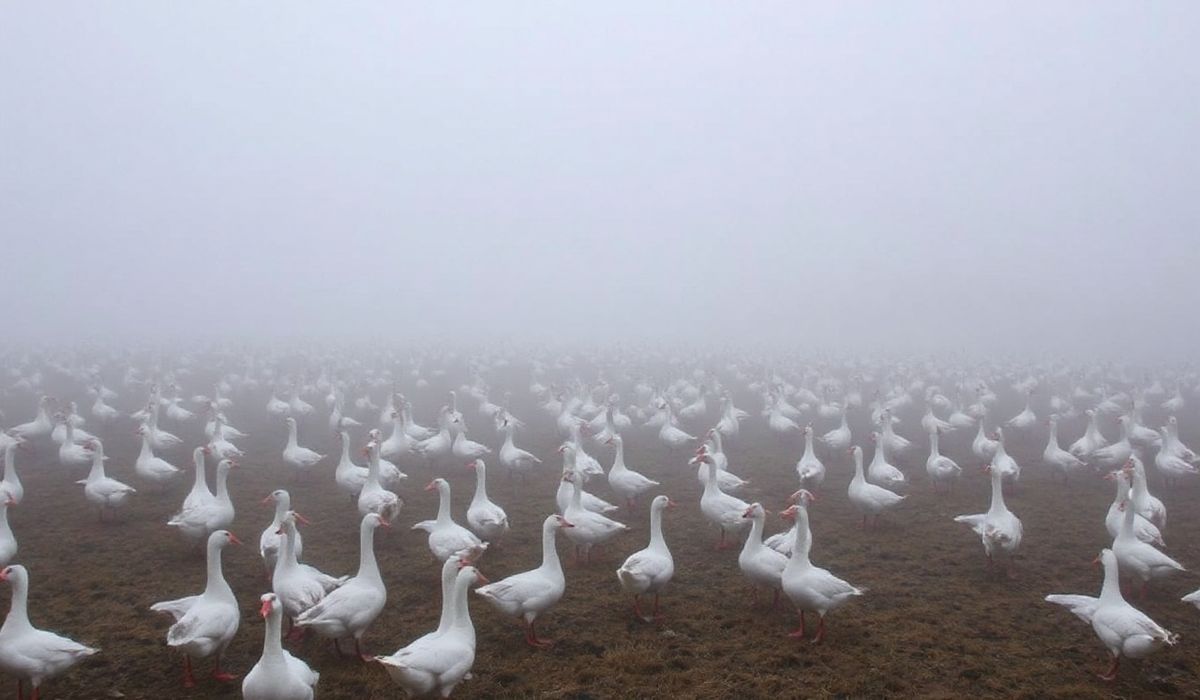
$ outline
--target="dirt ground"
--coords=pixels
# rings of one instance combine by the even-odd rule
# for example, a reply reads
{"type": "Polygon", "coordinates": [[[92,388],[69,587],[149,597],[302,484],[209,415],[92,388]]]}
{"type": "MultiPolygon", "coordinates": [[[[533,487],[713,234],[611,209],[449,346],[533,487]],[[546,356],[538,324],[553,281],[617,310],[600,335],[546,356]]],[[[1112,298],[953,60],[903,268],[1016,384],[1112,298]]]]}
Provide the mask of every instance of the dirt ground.
{"type": "MultiPolygon", "coordinates": [[[[460,686],[457,697],[622,698],[626,697],[903,696],[1110,697],[1199,696],[1200,612],[1178,600],[1200,583],[1191,572],[1157,585],[1141,609],[1182,638],[1180,644],[1141,662],[1126,662],[1116,683],[1099,681],[1104,651],[1088,625],[1042,599],[1047,593],[1098,593],[1101,575],[1090,562],[1109,541],[1102,521],[1114,489],[1098,478],[1065,486],[1051,481],[1036,464],[1043,438],[1015,446],[1016,457],[1026,466],[1022,489],[1008,500],[1026,530],[1014,580],[988,573],[978,537],[951,517],[987,510],[988,481],[955,440],[946,450],[968,468],[963,482],[951,494],[933,494],[923,481],[923,455],[904,466],[917,481],[902,506],[885,516],[879,529],[862,531],[845,493],[852,469],[845,459],[827,461],[830,474],[811,513],[815,537],[813,560],[870,592],[830,615],[827,642],[817,647],[784,636],[795,624],[791,611],[753,607],[733,550],[713,551],[716,535],[699,512],[700,487],[682,452],[671,454],[651,435],[640,431],[627,438],[627,463],[663,483],[662,491],[682,504],[666,517],[666,536],[676,561],[675,581],[662,599],[666,620],[658,625],[636,621],[613,573],[625,556],[647,544],[647,504],[623,519],[633,527],[587,566],[575,564],[562,543],[567,580],[565,599],[542,619],[539,630],[558,644],[543,652],[525,647],[519,627],[473,596],[471,611],[479,638],[473,678],[460,686]]],[[[101,648],[101,653],[44,687],[52,698],[151,698],[236,697],[241,684],[222,686],[204,676],[192,692],[180,688],[180,660],[164,644],[169,617],[148,611],[153,602],[199,592],[204,586],[204,560],[164,524],[185,495],[191,476],[164,494],[143,490],[115,523],[99,524],[74,481],[85,475],[59,467],[46,445],[20,462],[27,500],[9,514],[21,547],[17,560],[31,571],[30,609],[33,623],[101,648]]],[[[258,502],[275,487],[290,488],[295,508],[314,522],[304,529],[304,560],[330,573],[353,573],[357,565],[358,512],[333,484],[333,457],[308,481],[295,482],[280,461],[285,428],[261,417],[258,400],[231,413],[232,422],[253,435],[242,443],[249,453],[229,481],[238,516],[232,529],[248,546],[226,550],[225,572],[243,607],[242,625],[226,659],[227,670],[244,675],[258,658],[263,640],[257,597],[267,590],[256,543],[272,512],[258,502]]],[[[388,606],[367,635],[368,651],[388,654],[436,626],[439,611],[438,566],[431,562],[423,534],[408,527],[436,513],[436,496],[421,490],[431,475],[415,469],[402,492],[408,503],[395,528],[377,533],[377,549],[389,596],[388,606]]],[[[524,487],[493,473],[490,495],[507,509],[514,530],[479,564],[491,581],[536,565],[540,559],[540,521],[553,509],[558,467],[552,421],[530,406],[522,410],[533,426],[518,442],[547,458],[543,475],[524,487]]],[[[727,449],[733,470],[753,480],[749,497],[777,513],[793,488],[798,445],[781,443],[754,417],[727,449]]],[[[319,698],[400,697],[380,667],[334,657],[331,644],[312,638],[289,648],[320,671],[319,698]]],[[[1200,488],[1194,485],[1158,494],[1169,508],[1168,551],[1187,565],[1200,566],[1200,488]]],[[[110,474],[140,487],[131,467],[138,446],[129,424],[101,431],[110,459],[110,474]]],[[[455,516],[462,522],[474,483],[464,468],[451,469],[455,516]]],[[[301,442],[333,452],[323,416],[302,426],[301,442]]],[[[195,445],[201,428],[165,425],[195,445]]],[[[181,467],[190,465],[190,448],[164,456],[181,467]]],[[[479,426],[471,437],[498,446],[479,426]]],[[[484,424],[466,407],[469,424],[484,424]]],[[[768,532],[784,527],[772,515],[768,532]]],[[[8,416],[30,410],[21,402],[8,416]]],[[[606,464],[612,455],[592,448],[606,464]]],[[[608,496],[606,483],[590,487],[608,496]]]]}

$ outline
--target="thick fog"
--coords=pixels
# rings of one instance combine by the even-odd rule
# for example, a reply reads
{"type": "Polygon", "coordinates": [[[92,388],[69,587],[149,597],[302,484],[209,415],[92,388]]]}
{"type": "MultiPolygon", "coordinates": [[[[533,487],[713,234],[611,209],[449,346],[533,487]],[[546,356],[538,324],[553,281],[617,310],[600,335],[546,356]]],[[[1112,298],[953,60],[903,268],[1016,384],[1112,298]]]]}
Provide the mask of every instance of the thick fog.
{"type": "Polygon", "coordinates": [[[1200,6],[1189,3],[592,3],[167,3],[147,2],[11,3],[0,26],[0,245],[5,341],[151,343],[231,338],[347,340],[494,339],[587,343],[655,341],[693,347],[781,344],[882,353],[895,349],[1183,357],[1200,339],[1196,324],[1200,163],[1200,6]]]}

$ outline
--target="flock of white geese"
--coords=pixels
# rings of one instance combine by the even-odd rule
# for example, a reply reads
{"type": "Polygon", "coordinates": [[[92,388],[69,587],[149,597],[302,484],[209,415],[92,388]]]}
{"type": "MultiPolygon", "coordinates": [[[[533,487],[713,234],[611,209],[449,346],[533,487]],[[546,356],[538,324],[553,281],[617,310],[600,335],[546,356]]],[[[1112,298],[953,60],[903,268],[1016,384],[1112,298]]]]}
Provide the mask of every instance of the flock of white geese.
{"type": "MultiPolygon", "coordinates": [[[[1196,479],[1198,457],[1182,442],[1176,417],[1190,415],[1200,381],[1195,373],[1167,370],[1148,375],[1112,367],[986,365],[941,367],[933,363],[770,364],[625,357],[438,357],[432,354],[374,362],[310,356],[300,368],[273,355],[228,354],[139,363],[126,356],[9,362],[7,405],[28,406],[29,419],[0,433],[5,468],[0,486],[0,579],[11,585],[11,607],[0,631],[0,669],[32,690],[100,650],[33,626],[26,599],[36,574],[18,563],[18,534],[8,524],[7,509],[54,494],[24,492],[17,459],[25,450],[52,450],[102,520],[113,518],[133,498],[169,498],[172,483],[192,481],[168,527],[207,549],[207,576],[198,594],[153,605],[171,618],[165,641],[182,655],[184,685],[194,686],[193,664],[210,661],[215,682],[237,682],[221,664],[223,652],[239,630],[239,601],[222,573],[222,550],[241,541],[228,528],[235,518],[228,478],[251,438],[229,422],[234,409],[286,422],[289,437],[279,449],[283,464],[351,497],[360,519],[359,568],[353,576],[331,576],[303,561],[302,518],[284,488],[269,494],[275,512],[257,542],[271,591],[261,596],[262,656],[240,682],[249,699],[311,699],[320,675],[283,645],[311,632],[383,668],[411,696],[447,696],[472,673],[476,644],[469,593],[523,624],[528,645],[547,646],[535,623],[562,599],[567,585],[556,542],[565,536],[580,559],[629,528],[619,518],[648,503],[649,542],[616,569],[613,584],[629,594],[635,615],[653,621],[675,569],[662,515],[677,504],[626,460],[625,439],[636,433],[654,435],[670,449],[677,467],[692,465],[703,488],[699,508],[714,527],[718,548],[737,547],[739,568],[754,587],[790,601],[799,614],[793,637],[824,640],[828,614],[868,592],[814,563],[810,510],[819,499],[842,497],[821,491],[828,464],[848,455],[855,471],[846,494],[868,528],[903,501],[923,459],[925,480],[935,489],[951,489],[964,472],[942,441],[954,438],[963,464],[985,465],[992,484],[987,510],[954,518],[978,536],[990,566],[1007,567],[1024,540],[1021,519],[1006,504],[1005,491],[1019,487],[1023,468],[1047,469],[1064,480],[1105,477],[1113,483],[1114,498],[1104,520],[1113,542],[1095,557],[1103,572],[1099,595],[1053,594],[1045,597],[1089,624],[1112,658],[1101,678],[1115,679],[1122,658],[1142,658],[1178,639],[1129,602],[1156,580],[1185,570],[1162,550],[1168,512],[1148,486],[1196,479]],[[407,470],[435,476],[424,489],[440,499],[436,519],[403,525],[428,533],[429,552],[441,563],[442,611],[438,627],[386,656],[363,653],[362,638],[387,603],[387,593],[374,552],[374,531],[403,523],[407,470]],[[739,497],[752,475],[737,474],[723,450],[749,420],[759,420],[797,451],[795,491],[781,514],[791,528],[764,539],[767,509],[739,497]],[[505,509],[488,494],[488,478],[498,471],[504,478],[559,486],[541,524],[542,561],[525,572],[489,583],[477,566],[510,529],[505,509]],[[134,426],[141,445],[128,485],[107,474],[104,443],[88,429],[124,423],[134,426]],[[455,370],[466,380],[435,413],[435,425],[419,425],[407,396],[449,384],[455,370]],[[516,444],[532,421],[552,422],[562,441],[557,454],[534,455],[516,444]],[[452,513],[450,475],[463,463],[474,470],[474,495],[465,513],[452,513]],[[327,427],[339,435],[340,455],[323,455],[302,445],[303,431],[327,427]],[[525,417],[512,413],[511,395],[489,392],[490,377],[521,376],[525,417]],[[1047,438],[1040,464],[1021,464],[1005,446],[1013,441],[1047,438]],[[206,444],[186,445],[168,427],[203,421],[206,444]],[[1022,410],[1002,415],[999,391],[1028,398],[1022,410]],[[850,415],[875,428],[868,434],[852,435],[850,415]],[[593,454],[614,454],[607,470],[593,454]]],[[[1182,599],[1200,607],[1200,590],[1182,599]]]]}

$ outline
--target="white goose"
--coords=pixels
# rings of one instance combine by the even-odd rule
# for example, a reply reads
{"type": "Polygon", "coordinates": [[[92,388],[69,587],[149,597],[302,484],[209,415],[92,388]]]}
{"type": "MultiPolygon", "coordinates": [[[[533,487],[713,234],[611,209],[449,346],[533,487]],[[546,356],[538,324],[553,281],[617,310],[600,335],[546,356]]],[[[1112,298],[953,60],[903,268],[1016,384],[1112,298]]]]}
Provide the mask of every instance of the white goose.
{"type": "Polygon", "coordinates": [[[662,520],[664,510],[676,506],[666,495],[658,495],[653,499],[650,509],[650,539],[647,547],[630,555],[616,572],[618,580],[623,590],[634,597],[634,612],[637,617],[647,621],[660,619],[659,597],[662,591],[674,576],[674,560],[663,535],[662,520]],[[654,594],[653,609],[650,618],[644,615],[640,606],[641,595],[654,594]]]}
{"type": "Polygon", "coordinates": [[[1035,427],[1037,422],[1037,418],[1031,406],[1033,391],[1032,389],[1027,392],[1025,405],[1023,410],[1005,423],[1005,427],[1016,430],[1023,431],[1027,431],[1035,427]]]}
{"type": "Polygon", "coordinates": [[[17,504],[11,496],[0,494],[0,541],[0,567],[7,566],[15,557],[18,550],[18,543],[8,521],[8,508],[17,504]]]}
{"type": "Polygon", "coordinates": [[[616,535],[629,529],[626,525],[610,519],[606,516],[583,507],[581,498],[582,492],[581,479],[575,472],[566,471],[561,479],[573,486],[571,500],[562,515],[574,526],[564,533],[576,546],[576,556],[578,560],[581,547],[589,563],[591,550],[594,545],[603,544],[616,535]]]}
{"type": "MultiPolygon", "coordinates": [[[[291,509],[290,493],[283,489],[277,489],[262,500],[263,505],[274,503],[274,515],[272,521],[263,531],[260,536],[260,555],[264,562],[266,574],[269,578],[274,570],[276,561],[284,543],[284,538],[280,531],[283,525],[283,520],[291,509]]],[[[303,548],[302,538],[298,530],[295,538],[294,553],[298,560],[302,556],[303,548]]],[[[303,523],[307,521],[297,513],[296,518],[303,523]]]]}
{"type": "Polygon", "coordinates": [[[884,511],[900,503],[906,496],[902,496],[880,486],[868,482],[864,475],[862,453],[861,447],[854,446],[849,448],[855,463],[855,473],[848,487],[848,498],[859,510],[862,514],[861,527],[865,528],[868,516],[874,516],[874,524],[878,525],[879,515],[884,511]]]}
{"type": "Polygon", "coordinates": [[[341,491],[349,495],[352,500],[356,501],[368,476],[368,468],[357,465],[353,462],[350,452],[350,440],[348,434],[345,430],[337,431],[341,451],[340,458],[334,472],[335,482],[341,491]]]}
{"type": "Polygon", "coordinates": [[[1009,574],[1012,575],[1011,558],[1020,546],[1023,535],[1022,523],[1006,506],[1003,493],[1003,474],[989,464],[984,470],[991,476],[991,502],[989,510],[982,514],[956,516],[953,521],[969,525],[974,532],[980,536],[987,558],[989,567],[993,565],[995,556],[1001,554],[1007,555],[1009,563],[1009,574]]]}
{"type": "Polygon", "coordinates": [[[322,460],[324,456],[308,448],[298,445],[297,426],[296,420],[290,416],[284,419],[288,427],[288,439],[282,454],[284,461],[296,471],[301,474],[307,473],[309,469],[322,460]]]}
{"type": "MultiPolygon", "coordinates": [[[[716,463],[718,484],[722,491],[729,493],[735,493],[749,486],[749,481],[745,480],[728,470],[728,459],[723,450],[723,434],[715,429],[710,429],[707,434],[707,440],[695,451],[698,456],[702,451],[708,453],[716,463]]],[[[697,464],[697,479],[702,486],[706,483],[708,476],[708,468],[704,462],[693,459],[689,462],[697,464]]]]}
{"type": "Polygon", "coordinates": [[[1178,638],[1125,601],[1120,589],[1118,560],[1113,550],[1103,549],[1096,561],[1103,566],[1104,579],[1099,599],[1089,596],[1066,594],[1047,595],[1046,601],[1068,608],[1074,615],[1091,624],[1093,629],[1112,656],[1111,666],[1099,677],[1109,682],[1116,679],[1121,657],[1144,658],[1162,646],[1175,644],[1178,638]]]}
{"type": "MultiPolygon", "coordinates": [[[[1124,478],[1121,471],[1114,471],[1105,475],[1104,479],[1116,482],[1116,495],[1108,510],[1105,520],[1105,525],[1110,537],[1115,537],[1119,534],[1124,515],[1123,504],[1130,499],[1131,484],[1129,479],[1124,478]]],[[[1134,519],[1134,534],[1140,541],[1161,546],[1165,545],[1159,528],[1139,513],[1134,519]]]]}
{"type": "Polygon", "coordinates": [[[219,413],[214,414],[214,430],[211,436],[209,436],[210,441],[208,445],[212,455],[219,459],[234,459],[238,457],[244,456],[244,452],[231,442],[225,429],[223,419],[219,413]]]}
{"type": "Polygon", "coordinates": [[[65,467],[81,467],[90,464],[92,459],[92,451],[89,446],[90,440],[84,444],[79,443],[74,433],[75,429],[70,422],[64,420],[62,424],[66,429],[66,438],[57,451],[60,464],[65,467]]]}
{"type": "Polygon", "coordinates": [[[525,625],[525,641],[531,646],[539,648],[549,646],[552,642],[538,637],[535,628],[536,619],[558,603],[565,591],[565,579],[556,546],[556,535],[559,529],[575,527],[561,515],[550,515],[544,520],[542,528],[542,563],[538,568],[513,575],[499,581],[477,588],[476,592],[503,614],[522,619],[525,625]]]}
{"type": "Polygon", "coordinates": [[[375,530],[380,526],[390,527],[389,523],[377,514],[369,513],[363,516],[360,527],[360,559],[358,571],[355,575],[298,616],[295,623],[300,627],[311,627],[322,637],[333,639],[337,652],[341,653],[338,640],[349,636],[354,639],[356,653],[365,662],[371,659],[362,652],[361,641],[367,629],[379,615],[386,602],[387,594],[374,551],[375,530]]]}
{"type": "Polygon", "coordinates": [[[1088,424],[1083,436],[1069,446],[1068,451],[1077,458],[1084,461],[1089,461],[1092,454],[1095,450],[1105,447],[1108,443],[1099,429],[1097,414],[1095,410],[1090,409],[1085,412],[1088,419],[1088,424]]]}
{"type": "Polygon", "coordinates": [[[482,540],[490,542],[497,540],[509,531],[509,524],[507,515],[503,508],[491,501],[487,493],[486,482],[486,464],[481,458],[468,463],[468,467],[474,471],[476,476],[476,488],[467,510],[466,516],[468,525],[482,540]]]}
{"type": "Polygon", "coordinates": [[[1049,435],[1047,445],[1043,452],[1043,462],[1055,472],[1063,476],[1064,481],[1069,481],[1070,476],[1086,473],[1088,467],[1086,463],[1060,446],[1058,435],[1059,416],[1055,414],[1050,416],[1047,422],[1049,429],[1049,435]]]}
{"type": "Polygon", "coordinates": [[[840,424],[835,428],[827,432],[820,437],[820,440],[827,450],[836,455],[848,450],[851,444],[852,438],[852,434],[848,424],[845,406],[842,406],[840,413],[840,424]]]}
{"type": "Polygon", "coordinates": [[[191,540],[199,541],[213,531],[228,527],[233,521],[235,514],[234,507],[228,491],[227,483],[229,472],[237,466],[235,462],[228,460],[223,460],[217,465],[216,478],[217,487],[214,499],[179,512],[167,521],[168,525],[176,528],[191,540]]]}
{"type": "Polygon", "coordinates": [[[516,475],[524,476],[533,471],[537,464],[542,464],[541,460],[531,453],[515,446],[513,438],[516,425],[511,421],[505,420],[503,424],[505,439],[499,451],[499,463],[508,470],[510,478],[516,475]]]}
{"type": "Polygon", "coordinates": [[[405,429],[402,412],[398,410],[392,410],[392,431],[388,438],[381,443],[380,449],[381,457],[390,461],[408,458],[415,452],[418,440],[408,433],[405,429]]]}
{"type": "MultiPolygon", "coordinates": [[[[602,514],[609,514],[618,511],[619,507],[584,490],[581,494],[581,504],[585,509],[602,514]]],[[[571,501],[574,488],[570,483],[564,480],[560,480],[556,496],[556,505],[560,513],[565,513],[571,501]]],[[[577,473],[576,464],[576,451],[572,443],[566,443],[557,450],[564,456],[563,474],[570,473],[577,473]]]]}
{"type": "Polygon", "coordinates": [[[782,590],[800,613],[800,627],[788,635],[794,638],[803,638],[805,634],[805,611],[815,611],[819,617],[818,629],[812,640],[814,644],[822,642],[825,634],[825,616],[831,611],[841,606],[853,598],[864,594],[867,589],[860,589],[837,577],[827,570],[813,565],[809,557],[811,542],[808,514],[805,499],[801,498],[781,514],[786,518],[795,518],[797,522],[792,554],[781,575],[782,590]]]}
{"type": "Polygon", "coordinates": [[[1132,446],[1129,439],[1129,429],[1130,421],[1127,416],[1119,416],[1117,420],[1121,431],[1121,438],[1116,442],[1092,451],[1088,458],[1089,462],[1103,471],[1121,468],[1132,455],[1132,446]]]}
{"type": "Polygon", "coordinates": [[[148,434],[144,428],[139,428],[138,433],[142,439],[142,447],[135,463],[135,472],[140,478],[163,487],[173,482],[182,475],[182,471],[165,460],[155,456],[148,434]]]}
{"type": "Polygon", "coordinates": [[[304,662],[283,649],[281,640],[282,618],[282,605],[273,593],[266,593],[260,597],[261,605],[259,613],[265,620],[263,652],[258,661],[246,676],[241,686],[244,700],[312,700],[319,675],[304,662]]]}
{"type": "Polygon", "coordinates": [[[218,530],[210,534],[207,543],[207,579],[203,594],[153,604],[150,609],[157,612],[168,612],[175,620],[167,634],[167,644],[184,654],[184,670],[183,685],[189,689],[196,684],[192,672],[192,661],[215,656],[212,678],[222,682],[230,682],[237,677],[221,671],[221,656],[236,634],[240,620],[240,611],[235,596],[223,575],[221,553],[227,544],[241,544],[237,537],[225,530],[218,530]]]}
{"type": "Polygon", "coordinates": [[[1166,519],[1166,509],[1162,501],[1152,495],[1149,491],[1144,465],[1138,456],[1131,456],[1126,465],[1132,468],[1132,499],[1137,513],[1151,521],[1161,529],[1165,529],[1166,519]]]}
{"type": "Polygon", "coordinates": [[[211,501],[216,497],[207,485],[206,458],[210,451],[207,447],[198,447],[193,451],[194,473],[194,479],[193,484],[181,507],[181,512],[211,501]]]}
{"type": "Polygon", "coordinates": [[[380,482],[380,473],[379,446],[377,442],[371,441],[364,450],[368,458],[367,476],[358,494],[357,507],[361,516],[372,512],[377,513],[390,522],[397,517],[403,505],[402,499],[393,492],[384,488],[380,482]]]}
{"type": "Polygon", "coordinates": [[[33,420],[10,428],[7,433],[26,440],[31,440],[50,435],[55,427],[50,411],[55,402],[54,398],[47,396],[42,396],[39,400],[36,416],[33,420]]]}
{"type": "Polygon", "coordinates": [[[803,427],[805,446],[803,454],[796,465],[796,469],[801,487],[815,490],[819,487],[825,478],[826,470],[824,464],[815,456],[813,428],[811,424],[803,427]]]}
{"type": "Polygon", "coordinates": [[[686,446],[690,443],[695,442],[697,438],[676,427],[672,409],[669,403],[665,403],[666,419],[659,431],[659,439],[669,447],[674,448],[686,446]]]}
{"type": "Polygon", "coordinates": [[[926,462],[926,469],[927,475],[933,487],[944,484],[949,491],[950,487],[961,475],[962,469],[956,462],[940,453],[939,445],[940,431],[936,427],[929,432],[930,448],[930,454],[926,462]]]}
{"type": "Polygon", "coordinates": [[[612,445],[615,450],[614,463],[608,473],[608,482],[613,491],[626,502],[627,507],[631,510],[637,497],[651,489],[660,485],[658,481],[653,480],[630,468],[625,464],[623,441],[619,434],[614,433],[606,440],[606,444],[612,445]]]}
{"type": "Polygon", "coordinates": [[[469,460],[480,459],[492,453],[491,449],[485,445],[471,440],[466,437],[466,431],[465,426],[460,419],[451,420],[451,424],[460,427],[453,440],[451,447],[451,453],[457,458],[464,460],[469,460]]]}
{"type": "Polygon", "coordinates": [[[374,659],[382,664],[392,680],[403,688],[410,696],[423,697],[434,695],[449,697],[457,685],[468,676],[474,662],[476,637],[468,606],[468,590],[473,585],[488,582],[473,566],[464,565],[457,575],[452,597],[454,608],[452,620],[443,633],[432,638],[423,638],[389,656],[379,656],[374,659]]]}
{"type": "Polygon", "coordinates": [[[23,500],[24,489],[15,465],[16,450],[24,448],[25,440],[18,438],[10,442],[4,446],[4,463],[3,478],[0,482],[0,496],[6,494],[13,503],[18,504],[23,500]]]}
{"type": "Polygon", "coordinates": [[[1166,484],[1173,485],[1181,479],[1200,475],[1200,470],[1181,455],[1177,448],[1173,445],[1171,434],[1165,425],[1159,431],[1163,438],[1163,447],[1155,454],[1154,463],[1156,468],[1163,477],[1166,484]]]}
{"type": "MultiPolygon", "coordinates": [[[[309,565],[298,562],[295,550],[297,516],[293,511],[285,515],[278,533],[284,536],[284,544],[277,557],[272,577],[272,590],[279,598],[285,613],[294,622],[304,612],[320,602],[328,593],[344,583],[349,577],[333,577],[309,565]]],[[[304,628],[293,626],[288,638],[301,638],[304,634],[304,628]]]]}
{"type": "MultiPolygon", "coordinates": [[[[1150,544],[1140,540],[1135,533],[1135,518],[1137,514],[1133,502],[1126,500],[1119,507],[1123,515],[1120,528],[1112,546],[1122,573],[1141,583],[1141,596],[1145,597],[1147,586],[1151,580],[1166,577],[1176,572],[1187,571],[1182,565],[1150,544]]],[[[1132,481],[1132,469],[1122,470],[1121,477],[1132,481]]]]}
{"type": "Polygon", "coordinates": [[[978,422],[978,427],[976,435],[972,443],[972,451],[976,458],[985,463],[990,463],[994,456],[998,447],[998,441],[988,437],[985,431],[984,424],[985,420],[981,417],[978,422]]]}
{"type": "Polygon", "coordinates": [[[692,461],[700,461],[708,467],[708,478],[704,485],[700,501],[701,511],[709,521],[720,528],[720,538],[715,548],[724,549],[732,545],[726,541],[727,532],[731,531],[739,535],[751,523],[742,516],[750,505],[741,499],[723,492],[720,487],[717,476],[717,468],[713,457],[705,451],[697,455],[692,461]]]}
{"type": "Polygon", "coordinates": [[[782,585],[781,581],[782,573],[788,561],[788,556],[764,544],[762,537],[766,512],[758,502],[750,504],[742,516],[752,521],[751,531],[744,543],[738,559],[739,568],[750,583],[757,602],[760,587],[765,587],[773,593],[772,608],[777,604],[782,585]]]}
{"type": "MultiPolygon", "coordinates": [[[[774,534],[764,540],[764,545],[790,558],[792,552],[798,523],[794,522],[792,528],[774,534]]],[[[803,499],[805,506],[816,500],[815,495],[803,488],[793,493],[786,502],[789,506],[798,502],[803,499]]],[[[812,534],[810,530],[806,536],[811,547],[812,534]]]]}
{"type": "Polygon", "coordinates": [[[996,434],[997,448],[992,458],[990,466],[992,470],[999,471],[1004,480],[1010,482],[1015,485],[1020,480],[1021,468],[1019,463],[1006,452],[1004,433],[1002,429],[996,428],[996,434]]]}
{"type": "Polygon", "coordinates": [[[438,561],[443,562],[451,555],[464,549],[482,547],[484,543],[475,534],[455,522],[451,513],[451,486],[444,478],[436,478],[426,486],[425,491],[438,491],[439,505],[436,519],[418,522],[412,526],[412,530],[422,530],[428,533],[428,546],[432,554],[438,561]]]}
{"type": "Polygon", "coordinates": [[[85,646],[57,634],[35,628],[29,620],[27,607],[28,593],[28,573],[23,565],[9,565],[0,571],[0,581],[8,581],[12,587],[12,598],[9,611],[0,630],[0,670],[18,680],[18,697],[23,697],[23,687],[26,682],[30,683],[34,700],[38,697],[40,687],[45,680],[61,674],[87,657],[98,653],[98,649],[85,646]]]}
{"type": "Polygon", "coordinates": [[[871,438],[875,446],[875,452],[867,471],[867,477],[873,483],[888,489],[894,489],[907,483],[905,475],[896,467],[887,461],[887,450],[882,436],[878,433],[872,433],[871,438]]]}
{"type": "Polygon", "coordinates": [[[136,489],[106,475],[104,464],[105,455],[102,443],[97,440],[90,443],[93,450],[93,458],[92,465],[87,478],[76,482],[83,485],[85,498],[99,509],[100,521],[103,521],[106,510],[115,510],[126,503],[129,497],[136,493],[136,489]]]}

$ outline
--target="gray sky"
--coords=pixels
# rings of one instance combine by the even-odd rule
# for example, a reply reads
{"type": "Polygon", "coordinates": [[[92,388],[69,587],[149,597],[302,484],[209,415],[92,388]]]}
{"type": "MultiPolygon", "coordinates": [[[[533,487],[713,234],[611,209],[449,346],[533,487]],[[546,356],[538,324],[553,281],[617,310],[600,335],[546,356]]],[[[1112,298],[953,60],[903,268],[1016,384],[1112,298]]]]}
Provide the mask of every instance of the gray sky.
{"type": "Polygon", "coordinates": [[[198,336],[529,337],[588,341],[650,337],[697,346],[790,339],[821,347],[1117,352],[1176,356],[1195,346],[1200,254],[1200,3],[871,3],[177,3],[127,2],[8,3],[0,29],[0,249],[6,337],[18,339],[128,338],[129,343],[198,336]]]}

